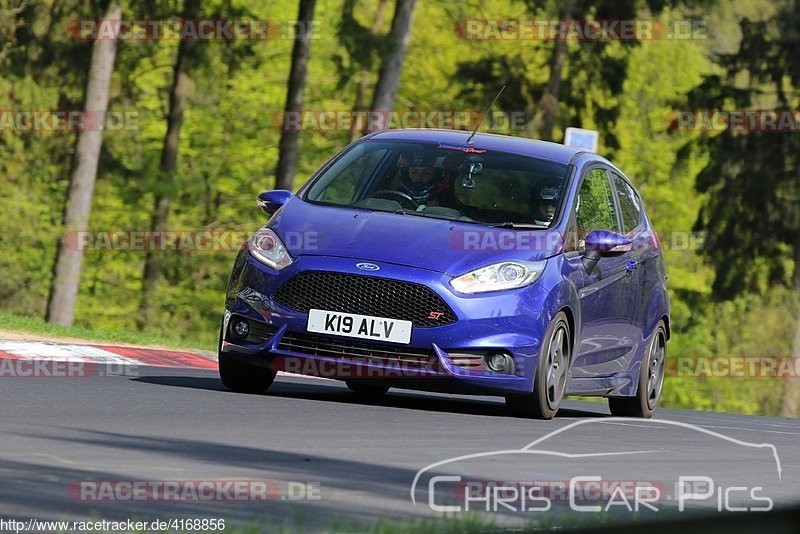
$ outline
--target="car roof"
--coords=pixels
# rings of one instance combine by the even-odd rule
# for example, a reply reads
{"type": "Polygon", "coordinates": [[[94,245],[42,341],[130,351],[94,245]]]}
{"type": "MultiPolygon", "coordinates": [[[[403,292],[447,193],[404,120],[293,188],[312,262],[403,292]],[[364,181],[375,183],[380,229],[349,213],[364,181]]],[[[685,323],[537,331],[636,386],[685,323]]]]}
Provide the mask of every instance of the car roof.
{"type": "Polygon", "coordinates": [[[429,142],[435,142],[479,149],[496,150],[545,159],[565,164],[569,164],[576,155],[586,152],[584,150],[557,143],[511,136],[481,133],[476,134],[471,144],[465,144],[471,132],[464,130],[419,129],[398,129],[396,130],[385,130],[366,136],[371,139],[429,142]]]}

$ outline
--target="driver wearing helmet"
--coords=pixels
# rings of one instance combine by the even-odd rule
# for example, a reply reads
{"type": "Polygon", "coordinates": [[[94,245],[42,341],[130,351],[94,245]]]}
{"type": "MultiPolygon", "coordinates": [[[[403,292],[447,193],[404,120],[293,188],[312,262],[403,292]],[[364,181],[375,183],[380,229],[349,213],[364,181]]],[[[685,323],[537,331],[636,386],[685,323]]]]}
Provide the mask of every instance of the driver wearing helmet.
{"type": "Polygon", "coordinates": [[[561,193],[561,185],[555,182],[547,181],[534,189],[531,193],[530,200],[531,214],[534,221],[534,224],[549,227],[555,216],[561,193]]]}
{"type": "Polygon", "coordinates": [[[426,205],[430,206],[439,205],[435,197],[444,189],[443,173],[442,169],[438,169],[435,164],[435,158],[419,151],[401,157],[400,164],[400,183],[402,190],[406,193],[420,206],[426,205]]]}

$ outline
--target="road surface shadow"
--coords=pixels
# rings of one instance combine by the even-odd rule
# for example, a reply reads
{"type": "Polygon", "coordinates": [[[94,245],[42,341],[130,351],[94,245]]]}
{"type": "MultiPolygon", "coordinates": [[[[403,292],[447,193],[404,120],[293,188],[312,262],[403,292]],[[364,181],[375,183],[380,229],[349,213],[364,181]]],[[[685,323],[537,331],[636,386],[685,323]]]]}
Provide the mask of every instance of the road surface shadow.
{"type": "MultiPolygon", "coordinates": [[[[397,389],[390,390],[387,394],[379,396],[362,395],[350,391],[342,384],[329,384],[320,380],[309,379],[307,384],[279,378],[263,396],[270,397],[290,398],[347,404],[399,408],[425,411],[512,418],[502,401],[465,396],[453,397],[446,397],[440,394],[397,389]]],[[[166,386],[225,392],[234,395],[244,395],[227,390],[218,377],[182,376],[144,376],[131,379],[132,381],[166,386]]],[[[607,405],[598,403],[587,409],[564,406],[557,412],[556,418],[575,417],[609,417],[607,405]]]]}
{"type": "MultiPolygon", "coordinates": [[[[25,436],[52,441],[56,451],[76,445],[103,452],[101,456],[128,460],[108,463],[107,468],[81,463],[63,465],[56,463],[43,464],[34,458],[27,460],[0,459],[0,469],[4,474],[4,483],[0,489],[0,506],[6,515],[9,510],[25,510],[39,519],[58,519],[68,516],[95,517],[113,521],[211,517],[246,525],[283,525],[286,531],[324,530],[337,521],[361,524],[400,514],[396,506],[392,509],[381,497],[403,504],[402,514],[425,514],[427,507],[413,507],[409,498],[411,483],[416,472],[411,469],[305,453],[297,453],[270,449],[262,444],[232,445],[213,440],[142,436],[135,433],[114,433],[83,428],[59,427],[44,433],[30,433],[25,436]],[[185,500],[93,498],[84,498],[80,492],[81,482],[120,481],[119,471],[134,455],[140,462],[143,454],[154,465],[171,464],[170,459],[186,469],[189,476],[146,470],[133,476],[133,480],[154,481],[184,478],[193,479],[202,472],[201,479],[242,480],[272,480],[279,485],[286,481],[307,481],[320,487],[320,498],[295,501],[274,496],[266,501],[244,497],[211,501],[195,498],[185,500]],[[376,496],[374,500],[356,505],[346,498],[356,493],[376,496]],[[211,476],[219,466],[224,466],[227,477],[211,476]]],[[[352,531],[364,531],[363,526],[352,531]]]]}
{"type": "MultiPolygon", "coordinates": [[[[170,518],[224,518],[227,522],[246,526],[245,531],[329,531],[332,525],[349,525],[346,531],[361,532],[380,518],[421,518],[429,515],[427,487],[423,485],[416,490],[417,504],[412,504],[410,490],[418,471],[414,468],[298,451],[288,451],[269,446],[269,433],[250,443],[226,443],[217,435],[202,439],[171,436],[148,436],[136,431],[117,432],[70,426],[52,426],[42,431],[18,433],[18,437],[49,441],[60,455],[75,456],[75,449],[91,451],[99,461],[42,462],[40,457],[0,458],[0,469],[4,474],[0,494],[0,506],[7,518],[10,514],[52,520],[77,517],[121,521],[149,521],[170,518]],[[156,483],[179,480],[259,481],[270,480],[279,485],[288,481],[313,484],[320,490],[318,498],[289,501],[275,495],[268,501],[243,497],[210,501],[191,496],[176,500],[116,498],[103,496],[96,490],[81,493],[81,487],[104,483],[125,482],[129,479],[156,483]],[[166,472],[157,468],[167,465],[174,469],[166,472]]],[[[773,532],[796,532],[798,513],[796,508],[764,514],[720,514],[707,509],[690,510],[668,523],[652,525],[651,521],[664,518],[652,514],[638,516],[634,525],[630,515],[609,513],[599,524],[591,524],[592,531],[626,533],[670,533],[763,532],[768,527],[773,532]]],[[[564,532],[585,532],[590,522],[579,523],[575,515],[564,508],[564,513],[548,520],[545,525],[557,528],[564,522],[564,532]],[[569,530],[576,524],[584,526],[579,530],[569,530]]],[[[504,525],[522,531],[526,516],[507,512],[501,508],[489,518],[498,521],[497,531],[504,525]]],[[[426,472],[426,479],[453,473],[444,468],[426,472]]]]}

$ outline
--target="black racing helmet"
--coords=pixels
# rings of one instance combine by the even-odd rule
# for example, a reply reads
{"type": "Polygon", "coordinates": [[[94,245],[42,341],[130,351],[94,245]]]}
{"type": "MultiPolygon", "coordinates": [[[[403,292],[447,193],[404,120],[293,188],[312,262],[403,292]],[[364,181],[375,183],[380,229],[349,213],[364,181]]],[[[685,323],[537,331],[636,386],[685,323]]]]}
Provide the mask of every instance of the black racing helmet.
{"type": "Polygon", "coordinates": [[[425,201],[438,186],[443,176],[442,169],[437,168],[436,163],[436,157],[423,151],[415,151],[408,153],[402,154],[399,163],[401,188],[418,203],[425,201]],[[433,170],[433,178],[424,182],[412,182],[409,175],[409,168],[416,167],[429,168],[433,170]]]}

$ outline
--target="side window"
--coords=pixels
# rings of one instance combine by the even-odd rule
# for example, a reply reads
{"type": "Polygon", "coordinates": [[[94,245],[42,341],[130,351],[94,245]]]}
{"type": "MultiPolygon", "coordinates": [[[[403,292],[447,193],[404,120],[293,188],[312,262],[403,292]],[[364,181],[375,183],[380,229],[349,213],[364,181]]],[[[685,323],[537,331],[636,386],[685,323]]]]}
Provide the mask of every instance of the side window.
{"type": "Polygon", "coordinates": [[[310,200],[329,202],[340,204],[346,204],[351,202],[355,199],[357,186],[374,171],[385,154],[385,149],[366,151],[361,146],[355,146],[327,171],[322,180],[317,182],[309,191],[308,196],[310,200]]]}
{"type": "Polygon", "coordinates": [[[573,215],[570,220],[566,233],[564,237],[564,252],[567,253],[572,252],[579,251],[579,247],[577,227],[576,222],[575,216],[573,215]]]}
{"type": "Polygon", "coordinates": [[[376,150],[368,152],[351,165],[348,169],[340,174],[336,178],[325,191],[322,200],[338,203],[347,203],[352,202],[355,198],[357,193],[356,189],[359,184],[374,172],[386,152],[385,150],[376,150]]]}
{"type": "Polygon", "coordinates": [[[641,204],[636,193],[628,183],[623,179],[615,174],[612,174],[612,178],[619,202],[619,207],[623,225],[623,232],[627,234],[639,226],[642,218],[641,209],[641,204]]]}
{"type": "Polygon", "coordinates": [[[586,174],[580,189],[576,206],[576,218],[579,234],[583,240],[586,235],[593,230],[607,230],[619,232],[616,210],[607,174],[604,169],[593,169],[586,174]]]}

